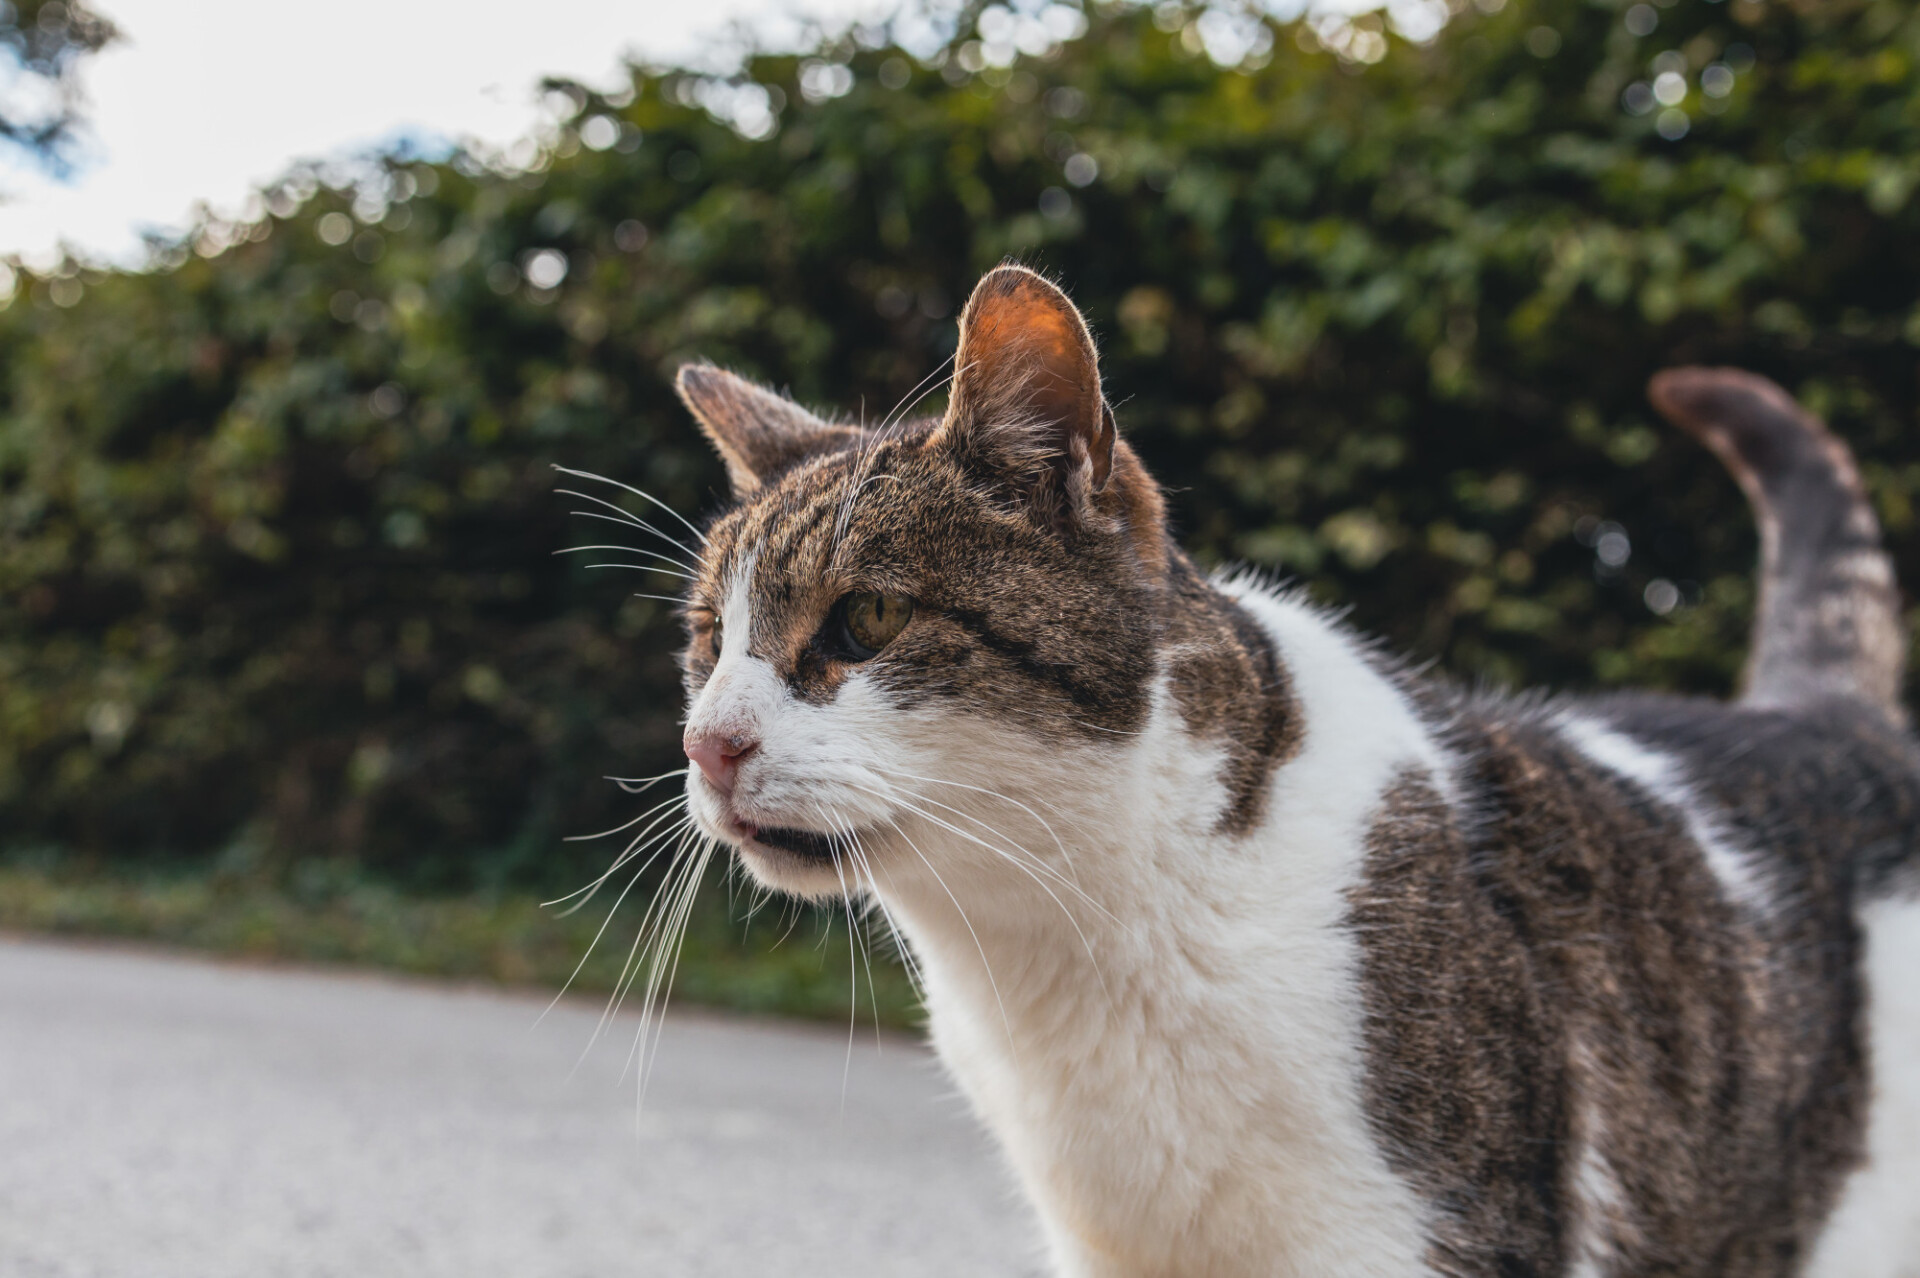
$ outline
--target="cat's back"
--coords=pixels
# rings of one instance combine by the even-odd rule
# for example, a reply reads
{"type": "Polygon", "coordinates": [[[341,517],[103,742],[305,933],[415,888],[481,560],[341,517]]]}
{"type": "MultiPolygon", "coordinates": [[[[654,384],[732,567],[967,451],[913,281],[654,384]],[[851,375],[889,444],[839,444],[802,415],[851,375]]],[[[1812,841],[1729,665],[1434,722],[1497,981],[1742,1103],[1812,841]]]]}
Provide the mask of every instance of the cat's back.
{"type": "Polygon", "coordinates": [[[1725,705],[1688,699],[1629,694],[1585,706],[1586,718],[1660,757],[1660,771],[1687,806],[1685,818],[1745,863],[1744,891],[1727,894],[1740,907],[1728,925],[1749,934],[1761,971],[1740,983],[1748,999],[1757,991],[1769,1001],[1747,1009],[1757,1029],[1751,1065],[1771,1066],[1784,1078],[1804,1070],[1805,1082],[1758,1108],[1757,1120],[1774,1120],[1796,1137],[1783,1152],[1821,1174],[1787,1173],[1801,1184],[1793,1208],[1807,1223],[1790,1231],[1807,1247],[1805,1272],[1818,1278],[1920,1274],[1920,954],[1920,749],[1891,716],[1852,699],[1824,699],[1791,708],[1725,705]]]}
{"type": "Polygon", "coordinates": [[[1368,992],[1371,1111],[1401,1170],[1439,1207],[1436,1246],[1460,1272],[1644,1272],[1898,1275],[1920,1236],[1920,1206],[1900,1201],[1920,1186],[1920,935],[1920,750],[1888,716],[1843,700],[1784,710],[1640,694],[1587,700],[1447,699],[1439,708],[1458,768],[1449,797],[1411,778],[1389,794],[1372,839],[1366,888],[1356,902],[1368,992]]]}
{"type": "Polygon", "coordinates": [[[1629,693],[1570,704],[1564,714],[1578,736],[1605,733],[1641,752],[1669,783],[1689,790],[1698,809],[1714,813],[1745,846],[1756,889],[1788,905],[1829,894],[1859,904],[1920,891],[1920,751],[1910,733],[1873,707],[1837,698],[1789,708],[1728,704],[1701,699],[1629,693]]]}

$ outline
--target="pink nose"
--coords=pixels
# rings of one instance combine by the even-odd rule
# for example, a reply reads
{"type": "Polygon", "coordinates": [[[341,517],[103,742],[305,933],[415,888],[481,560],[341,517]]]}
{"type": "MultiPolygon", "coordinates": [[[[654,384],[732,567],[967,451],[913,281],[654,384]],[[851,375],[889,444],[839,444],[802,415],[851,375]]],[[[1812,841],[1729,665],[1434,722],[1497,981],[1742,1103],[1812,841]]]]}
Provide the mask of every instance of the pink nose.
{"type": "Polygon", "coordinates": [[[740,763],[758,748],[759,740],[741,734],[725,735],[703,735],[698,736],[688,735],[683,742],[686,755],[697,765],[710,784],[724,795],[731,795],[740,763]]]}

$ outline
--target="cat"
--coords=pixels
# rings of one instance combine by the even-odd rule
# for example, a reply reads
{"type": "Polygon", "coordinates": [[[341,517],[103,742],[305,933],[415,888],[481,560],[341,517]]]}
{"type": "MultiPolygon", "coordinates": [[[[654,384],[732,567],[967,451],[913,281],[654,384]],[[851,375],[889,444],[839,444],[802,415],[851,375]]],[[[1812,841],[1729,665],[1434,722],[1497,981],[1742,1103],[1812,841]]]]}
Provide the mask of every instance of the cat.
{"type": "Polygon", "coordinates": [[[806,898],[864,897],[902,936],[939,1057],[996,1138],[1037,1211],[1054,1271],[1066,1278],[1709,1275],[1920,1276],[1920,759],[1899,702],[1905,644],[1892,569],[1848,449],[1771,382],[1732,370],[1674,369],[1653,381],[1654,404],[1724,459],[1755,507],[1762,532],[1761,601],[1742,693],[1733,703],[1644,694],[1519,698],[1463,691],[1389,661],[1310,602],[1242,575],[1207,578],[1174,543],[1160,490],[1115,426],[1087,325],[1060,287],[1012,264],[986,274],[965,306],[945,414],[868,428],[819,418],[781,395],[707,364],[682,368],[678,390],[724,463],[736,500],[707,530],[685,599],[686,797],[693,820],[768,888],[806,898]]]}

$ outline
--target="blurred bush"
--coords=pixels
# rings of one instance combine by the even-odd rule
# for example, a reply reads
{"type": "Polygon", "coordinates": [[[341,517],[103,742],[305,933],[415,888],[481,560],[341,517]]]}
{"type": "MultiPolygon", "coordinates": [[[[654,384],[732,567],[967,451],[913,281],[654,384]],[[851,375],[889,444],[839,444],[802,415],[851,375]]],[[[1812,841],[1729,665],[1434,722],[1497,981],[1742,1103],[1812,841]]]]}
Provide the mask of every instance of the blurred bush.
{"type": "Polygon", "coordinates": [[[211,852],[266,869],[320,857],[434,888],[553,880],[605,859],[605,845],[559,843],[636,810],[600,777],[675,766],[679,699],[670,608],[628,592],[671,593],[672,578],[590,571],[555,549],[606,539],[554,494],[556,462],[641,486],[694,519],[717,510],[724,481],[668,389],[682,360],[712,358],[849,412],[884,414],[953,350],[953,313],[979,272],[1009,255],[1056,273],[1093,319],[1122,425],[1166,484],[1185,540],[1208,562],[1244,561],[1299,578],[1400,649],[1500,683],[1728,688],[1749,616],[1753,534],[1736,490],[1707,457],[1653,421],[1641,392],[1647,374],[1674,361],[1736,362],[1782,379],[1854,442],[1904,570],[1918,580],[1920,17],[1907,2],[1482,0],[1450,16],[1430,7],[1288,25],[1179,6],[967,10],[949,38],[865,29],[808,57],[758,57],[734,80],[642,70],[614,97],[563,84],[568,121],[511,165],[389,155],[348,176],[300,172],[265,194],[257,221],[207,224],[147,272],[22,275],[0,320],[0,839],[122,859],[211,852]]]}
{"type": "Polygon", "coordinates": [[[83,118],[84,97],[75,69],[86,59],[119,37],[114,24],[77,0],[0,0],[0,67],[5,67],[5,92],[0,94],[0,139],[11,151],[11,158],[28,160],[60,173],[71,164],[76,131],[83,118]]]}

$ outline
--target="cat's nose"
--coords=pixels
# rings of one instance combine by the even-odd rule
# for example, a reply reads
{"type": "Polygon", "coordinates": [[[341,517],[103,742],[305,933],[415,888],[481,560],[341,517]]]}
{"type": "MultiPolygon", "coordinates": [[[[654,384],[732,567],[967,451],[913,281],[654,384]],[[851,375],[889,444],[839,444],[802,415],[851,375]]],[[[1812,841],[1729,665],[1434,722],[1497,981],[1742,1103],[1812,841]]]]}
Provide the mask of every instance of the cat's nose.
{"type": "Polygon", "coordinates": [[[685,753],[712,785],[724,795],[731,795],[739,765],[759,747],[759,740],[743,734],[689,734],[683,741],[685,753]]]}

